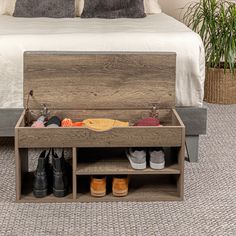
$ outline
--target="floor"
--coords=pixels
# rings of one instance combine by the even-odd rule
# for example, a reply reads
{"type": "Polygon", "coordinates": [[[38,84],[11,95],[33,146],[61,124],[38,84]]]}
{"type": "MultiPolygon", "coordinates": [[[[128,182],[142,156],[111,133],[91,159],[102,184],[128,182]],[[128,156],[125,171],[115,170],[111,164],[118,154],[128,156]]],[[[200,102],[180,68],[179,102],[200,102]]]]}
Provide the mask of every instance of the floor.
{"type": "Polygon", "coordinates": [[[208,134],[200,138],[200,150],[199,163],[185,163],[185,200],[182,202],[159,202],[131,203],[94,203],[82,204],[78,203],[68,204],[18,204],[14,203],[15,195],[14,172],[14,152],[13,141],[10,139],[0,139],[0,235],[37,235],[50,236],[71,235],[105,235],[109,236],[116,235],[142,235],[150,236],[154,235],[173,236],[177,235],[182,236],[187,236],[194,235],[199,236],[236,235],[236,105],[230,106],[222,106],[205,104],[208,108],[208,134]]]}

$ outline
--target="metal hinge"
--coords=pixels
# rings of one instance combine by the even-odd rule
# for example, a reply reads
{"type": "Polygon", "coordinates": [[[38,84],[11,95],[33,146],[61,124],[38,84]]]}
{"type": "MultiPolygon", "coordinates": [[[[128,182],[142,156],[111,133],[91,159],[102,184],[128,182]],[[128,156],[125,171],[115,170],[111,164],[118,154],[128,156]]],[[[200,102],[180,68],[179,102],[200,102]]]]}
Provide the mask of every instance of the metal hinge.
{"type": "Polygon", "coordinates": [[[159,116],[159,104],[157,103],[152,103],[152,108],[150,114],[151,117],[158,118],[159,116]]]}

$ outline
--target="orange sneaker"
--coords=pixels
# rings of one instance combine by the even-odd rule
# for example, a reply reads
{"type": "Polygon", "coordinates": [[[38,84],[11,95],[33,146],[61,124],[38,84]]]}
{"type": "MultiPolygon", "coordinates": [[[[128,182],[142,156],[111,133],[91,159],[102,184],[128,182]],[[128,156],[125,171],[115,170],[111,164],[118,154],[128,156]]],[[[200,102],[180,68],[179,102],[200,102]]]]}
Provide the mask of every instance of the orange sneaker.
{"type": "Polygon", "coordinates": [[[119,197],[123,197],[127,195],[128,193],[128,176],[115,176],[117,177],[113,177],[112,188],[112,192],[114,196],[119,197]]]}
{"type": "Polygon", "coordinates": [[[90,188],[91,196],[98,197],[102,197],[106,195],[106,177],[102,176],[95,176],[97,177],[92,176],[91,179],[90,184],[90,188]]]}

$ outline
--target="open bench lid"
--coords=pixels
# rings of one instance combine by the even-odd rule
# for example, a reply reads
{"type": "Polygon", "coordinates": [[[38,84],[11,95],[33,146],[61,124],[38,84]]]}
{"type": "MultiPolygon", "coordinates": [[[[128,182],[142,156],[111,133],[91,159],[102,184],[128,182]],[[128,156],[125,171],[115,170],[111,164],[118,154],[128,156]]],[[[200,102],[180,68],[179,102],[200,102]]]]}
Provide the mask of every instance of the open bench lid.
{"type": "Polygon", "coordinates": [[[116,52],[112,53],[84,52],[26,52],[24,55],[24,106],[26,109],[28,94],[32,89],[33,95],[29,102],[29,108],[33,110],[42,109],[42,104],[46,104],[49,109],[62,110],[116,109],[122,110],[127,109],[151,109],[155,103],[160,108],[173,108],[175,105],[175,88],[176,66],[176,53],[164,53],[116,52]]]}

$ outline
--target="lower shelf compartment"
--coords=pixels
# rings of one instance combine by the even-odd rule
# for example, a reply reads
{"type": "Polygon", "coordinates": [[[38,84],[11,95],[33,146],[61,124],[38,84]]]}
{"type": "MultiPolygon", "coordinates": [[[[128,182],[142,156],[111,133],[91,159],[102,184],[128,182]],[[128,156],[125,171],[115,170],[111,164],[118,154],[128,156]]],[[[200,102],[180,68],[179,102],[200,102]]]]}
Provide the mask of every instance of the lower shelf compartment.
{"type": "Polygon", "coordinates": [[[77,176],[77,191],[76,198],[73,198],[73,194],[71,192],[66,196],[61,198],[55,197],[52,193],[47,196],[43,198],[36,198],[33,194],[32,188],[33,180],[33,172],[26,173],[24,179],[28,179],[22,183],[22,191],[20,200],[17,202],[28,203],[51,203],[74,202],[113,202],[130,201],[134,202],[155,201],[179,201],[183,200],[180,195],[178,191],[177,184],[178,179],[181,175],[129,175],[129,191],[127,196],[123,197],[117,197],[113,196],[112,191],[112,176],[107,176],[107,192],[106,196],[102,197],[95,197],[91,196],[90,191],[90,176],[77,176]]]}
{"type": "Polygon", "coordinates": [[[111,189],[112,184],[111,183],[112,178],[108,178],[107,183],[107,192],[106,196],[102,197],[95,197],[91,196],[89,187],[90,177],[86,176],[81,176],[77,177],[77,201],[82,202],[101,202],[124,201],[132,201],[136,202],[151,201],[178,201],[182,200],[178,192],[177,185],[177,180],[180,175],[147,175],[143,176],[137,175],[129,176],[129,192],[127,196],[123,197],[117,197],[113,196],[111,189]]]}
{"type": "Polygon", "coordinates": [[[33,172],[24,173],[24,174],[22,182],[21,198],[20,198],[19,202],[35,202],[44,203],[63,202],[70,202],[74,199],[72,199],[72,193],[71,188],[70,186],[69,193],[64,197],[56,197],[52,194],[54,193],[49,193],[46,197],[40,198],[36,198],[33,193],[33,172]]]}

